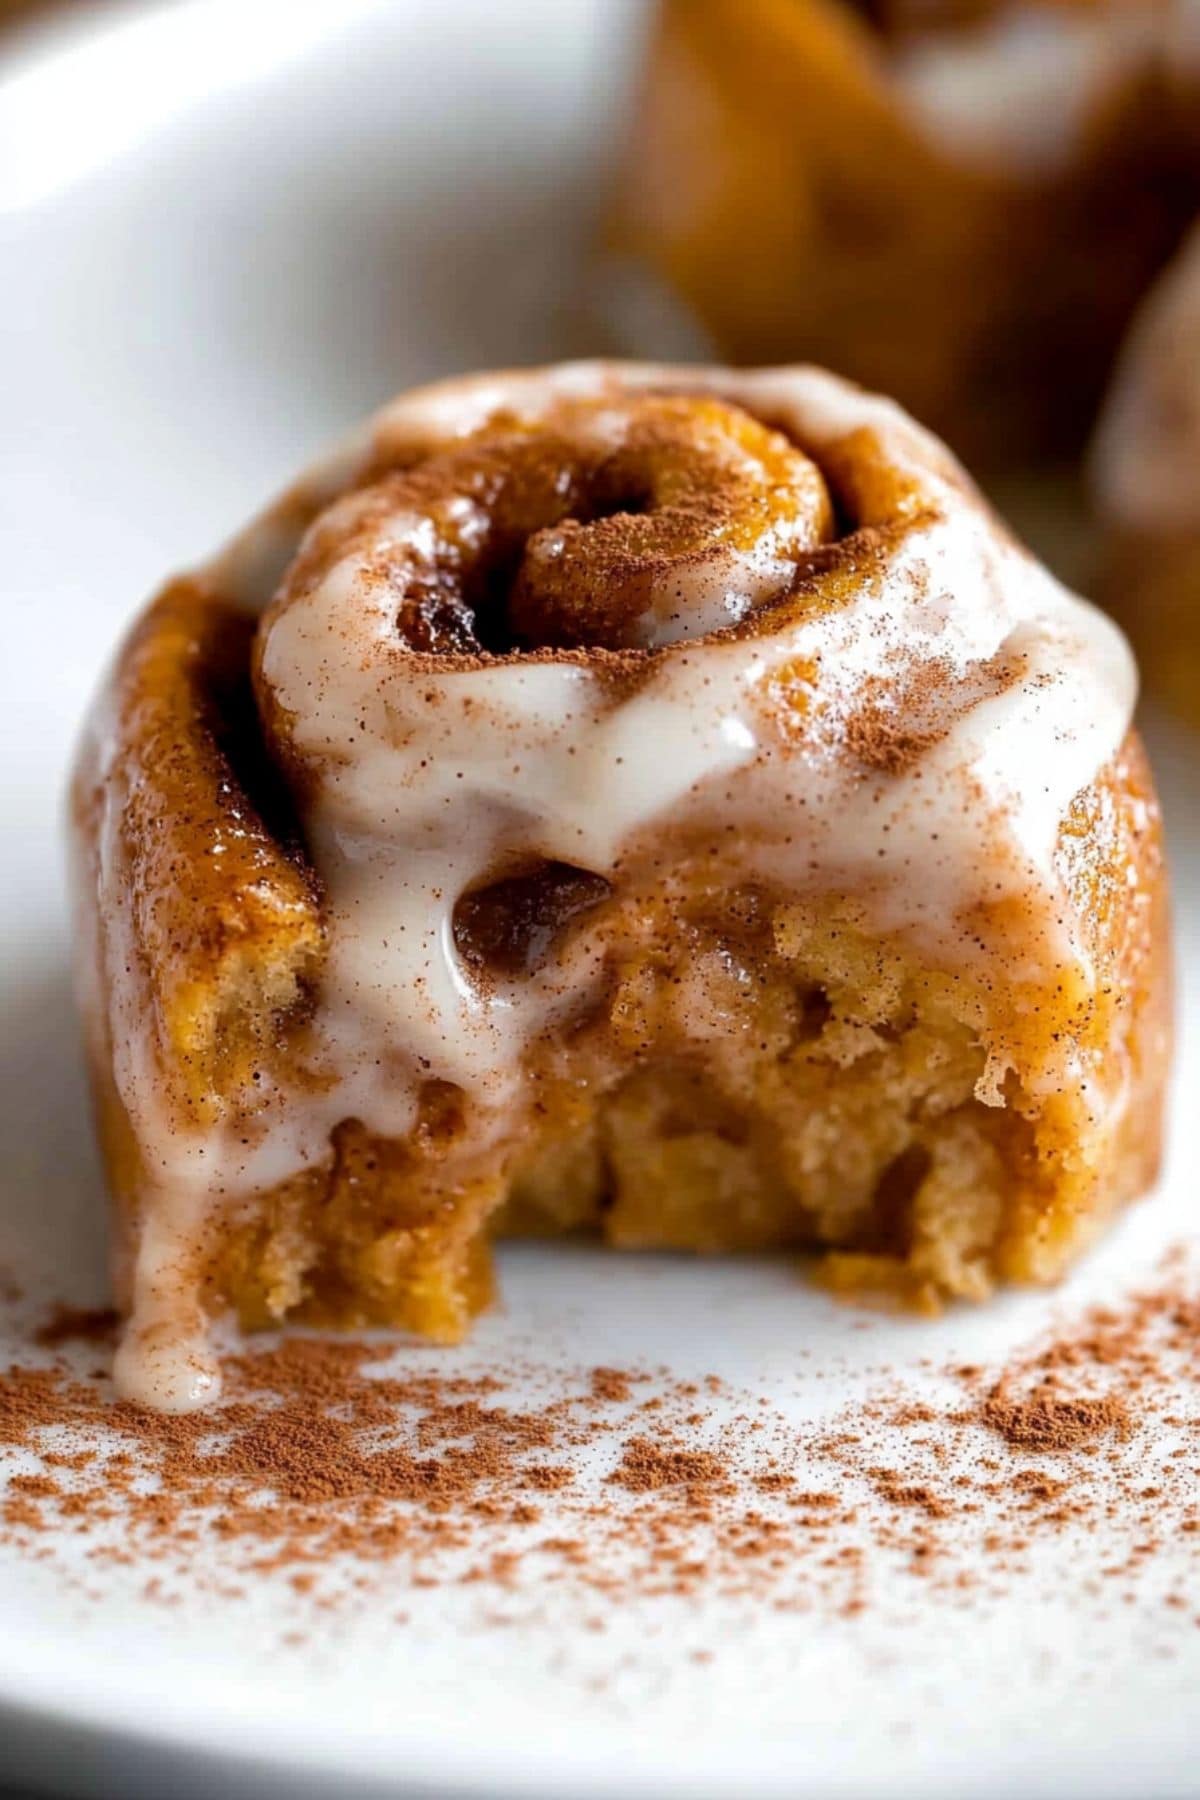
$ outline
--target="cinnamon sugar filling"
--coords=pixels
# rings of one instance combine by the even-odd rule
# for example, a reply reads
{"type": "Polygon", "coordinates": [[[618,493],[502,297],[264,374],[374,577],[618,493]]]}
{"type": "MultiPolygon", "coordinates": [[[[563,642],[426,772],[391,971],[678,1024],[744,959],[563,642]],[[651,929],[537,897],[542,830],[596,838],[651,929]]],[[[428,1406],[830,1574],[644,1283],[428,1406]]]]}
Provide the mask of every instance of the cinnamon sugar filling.
{"type": "MultiPolygon", "coordinates": [[[[542,650],[639,651],[735,626],[797,585],[807,553],[833,535],[833,506],[822,472],[806,454],[741,409],[713,399],[651,394],[561,403],[540,427],[507,420],[486,427],[467,441],[362,488],[316,527],[286,578],[261,634],[269,640],[273,620],[357,555],[357,581],[388,593],[397,648],[464,667],[542,650]]],[[[269,707],[272,688],[258,661],[259,699],[269,707]]]]}
{"type": "Polygon", "coordinates": [[[1161,911],[1156,812],[1130,726],[1133,671],[1120,635],[1016,547],[945,452],[894,408],[810,369],[755,372],[586,364],[448,384],[406,397],[213,563],[159,600],[140,626],[86,754],[77,795],[94,1063],[123,1232],[122,1299],[133,1315],[117,1367],[126,1394],[175,1408],[213,1397],[217,1376],[205,1316],[229,1305],[250,1325],[286,1317],[403,1323],[437,1338],[458,1337],[489,1293],[486,1242],[491,1230],[598,1230],[615,1244],[700,1249],[826,1245],[837,1286],[890,1288],[923,1305],[1009,1277],[1048,1279],[1093,1221],[1144,1182],[1158,1139],[1135,1142],[1134,1117],[1154,1118],[1166,1035],[1151,942],[1161,911]],[[1132,897],[1118,937],[1093,919],[1088,894],[1101,882],[1132,897]],[[234,676],[223,685],[205,647],[215,617],[235,621],[234,676]]]}

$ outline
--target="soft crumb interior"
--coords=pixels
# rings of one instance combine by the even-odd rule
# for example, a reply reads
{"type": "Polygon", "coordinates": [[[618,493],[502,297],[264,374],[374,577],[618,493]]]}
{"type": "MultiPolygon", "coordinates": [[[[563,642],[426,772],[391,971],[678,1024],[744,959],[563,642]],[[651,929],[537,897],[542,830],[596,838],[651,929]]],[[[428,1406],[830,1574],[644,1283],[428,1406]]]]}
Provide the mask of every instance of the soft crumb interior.
{"type": "Polygon", "coordinates": [[[884,1285],[918,1303],[933,1303],[938,1293],[979,1297],[988,1291],[1007,1205],[1033,1166],[1033,1127],[1014,1107],[986,1105],[976,1096],[989,1062],[973,993],[857,935],[843,919],[824,936],[811,922],[777,915],[774,952],[766,961],[744,964],[722,947],[699,948],[667,977],[644,962],[628,969],[614,1004],[618,1034],[633,1041],[634,1067],[597,1099],[585,1098],[567,1127],[518,1158],[500,1230],[587,1229],[616,1246],[701,1251],[821,1248],[849,1253],[826,1273],[859,1286],[884,1285]],[[635,1045],[652,1046],[640,1060],[635,1045]]]}
{"type": "Polygon", "coordinates": [[[722,897],[720,928],[701,906],[684,916],[660,897],[621,917],[613,982],[597,1012],[541,1047],[529,1071],[529,1105],[486,1134],[456,1089],[431,1087],[420,1129],[404,1144],[375,1140],[351,1121],[337,1132],[333,1167],[287,1184],[219,1246],[213,1280],[249,1324],[293,1314],[316,1320],[399,1322],[442,1340],[460,1337],[489,1292],[486,1243],[495,1235],[589,1232],[618,1247],[715,1252],[780,1248],[824,1251],[824,1276],[838,1288],[882,1291],[911,1305],[933,1307],[945,1296],[983,1297],[1000,1275],[1039,1279],[1055,1273],[1095,1203],[1095,1151],[1062,1095],[1039,1111],[1011,1069],[998,1078],[987,994],[970,980],[932,972],[910,952],[870,937],[844,908],[766,908],[758,896],[722,897]]]}

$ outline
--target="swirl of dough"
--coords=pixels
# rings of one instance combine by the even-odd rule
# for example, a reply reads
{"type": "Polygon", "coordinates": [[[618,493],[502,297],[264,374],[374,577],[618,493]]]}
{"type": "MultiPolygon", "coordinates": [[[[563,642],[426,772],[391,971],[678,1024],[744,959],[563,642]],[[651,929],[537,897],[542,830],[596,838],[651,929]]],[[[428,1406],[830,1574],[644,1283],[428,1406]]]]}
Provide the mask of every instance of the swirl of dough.
{"type": "Polygon", "coordinates": [[[834,506],[819,464],[789,437],[730,400],[704,392],[678,394],[598,370],[582,395],[560,379],[516,378],[478,425],[469,416],[480,384],[462,384],[458,430],[417,447],[402,440],[403,407],[381,426],[362,481],[317,515],[260,623],[254,657],[255,692],[269,747],[301,791],[312,794],[307,835],[328,896],[325,991],[354,996],[355,1025],[373,1018],[372,1037],[395,1029],[418,1065],[495,1094],[518,1067],[520,1042],[577,999],[589,980],[581,966],[543,970],[508,988],[481,992],[454,941],[453,907],[464,894],[515,862],[551,858],[606,878],[627,836],[719,768],[743,761],[754,743],[748,726],[704,707],[688,682],[671,698],[652,677],[662,660],[771,627],[781,609],[811,602],[813,558],[833,548],[834,506]]]}
{"type": "MultiPolygon", "coordinates": [[[[90,733],[76,786],[97,1047],[137,1154],[138,1230],[123,1389],[189,1405],[212,1373],[200,1323],[181,1327],[180,1269],[195,1278],[207,1218],[330,1166],[347,1123],[383,1142],[416,1144],[439,1095],[453,1094],[478,1158],[535,1103],[530,1072],[539,1053],[602,1014],[620,945],[604,934],[641,893],[689,879],[716,896],[753,886],[789,897],[851,895],[875,931],[909,941],[934,966],[1020,987],[1052,967],[1057,991],[1087,992],[1086,956],[1056,863],[1064,817],[1126,739],[1135,690],[1130,654],[1115,627],[1056,583],[1002,529],[950,453],[894,406],[821,372],[588,363],[451,381],[401,397],[208,565],[168,586],[135,627],[90,733]]],[[[1062,1074],[1027,1070],[1028,1091],[1062,1074]]],[[[985,1081],[1003,1080],[1002,1045],[985,1081]]]]}
{"type": "Polygon", "coordinates": [[[1127,654],[1114,632],[1042,573],[998,527],[953,459],[895,408],[810,369],[754,373],[586,363],[544,372],[468,379],[405,397],[377,419],[339,496],[319,507],[258,625],[253,678],[268,745],[291,779],[323,893],[322,1031],[340,1095],[380,1129],[404,1130],[420,1078],[430,1073],[500,1105],[536,1036],[586,1003],[598,977],[598,956],[580,933],[573,953],[511,980],[480,982],[454,935],[458,903],[517,868],[551,862],[609,882],[670,828],[724,842],[734,816],[744,829],[738,853],[788,879],[867,881],[888,917],[955,943],[980,882],[1024,888],[1037,868],[1046,880],[1061,811],[1123,736],[1132,688],[1127,654]],[[888,778],[869,799],[860,791],[864,767],[888,778]]]}
{"type": "Polygon", "coordinates": [[[708,397],[619,394],[592,400],[566,401],[543,421],[501,420],[415,467],[395,472],[353,493],[323,517],[287,577],[264,630],[268,641],[294,605],[323,605],[331,656],[368,655],[388,652],[377,626],[381,612],[393,627],[395,648],[437,657],[483,658],[545,648],[644,649],[695,637],[739,623],[748,613],[788,590],[804,552],[829,538],[832,506],[818,467],[784,438],[737,408],[708,397]],[[673,576],[686,570],[686,607],[673,576]]]}

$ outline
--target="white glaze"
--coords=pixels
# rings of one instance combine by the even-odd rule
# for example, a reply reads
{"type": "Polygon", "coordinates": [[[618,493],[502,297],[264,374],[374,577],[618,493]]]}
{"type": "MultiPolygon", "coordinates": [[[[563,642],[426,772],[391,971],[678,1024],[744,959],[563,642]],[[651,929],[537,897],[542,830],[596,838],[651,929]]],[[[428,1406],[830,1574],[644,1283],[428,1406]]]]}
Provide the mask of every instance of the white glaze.
{"type": "MultiPolygon", "coordinates": [[[[132,1328],[118,1373],[124,1390],[176,1407],[211,1398],[190,1322],[171,1351],[162,1296],[173,1258],[211,1193],[252,1192],[328,1155],[329,1130],[351,1115],[384,1136],[410,1129],[420,1083],[435,1077],[458,1083],[494,1121],[520,1088],[523,1054],[541,1031],[583,1004],[602,973],[601,950],[582,931],[569,955],[521,981],[478,987],[456,955],[451,924],[455,901],[510,858],[553,857],[611,878],[683,827],[723,846],[729,878],[760,873],[796,887],[870,893],[880,928],[908,933],[946,967],[981,954],[962,924],[964,909],[1006,893],[1031,897],[1031,937],[1003,945],[1012,979],[1088,980],[1087,959],[1061,908],[1053,857],[1058,826],[1072,798],[1110,760],[1128,729],[1136,685],[1131,657],[1116,627],[1058,585],[996,527],[943,449],[893,406],[812,369],[735,372],[613,363],[443,383],[393,403],[339,465],[338,482],[350,482],[372,454],[458,440],[503,406],[535,418],[571,396],[662,386],[712,392],[779,422],[818,463],[850,432],[872,432],[887,466],[909,480],[920,521],[907,530],[882,572],[867,561],[853,602],[760,634],[674,644],[627,697],[615,701],[593,665],[516,659],[470,667],[418,665],[393,634],[396,595],[347,556],[273,615],[263,646],[262,677],[291,721],[291,752],[320,779],[304,825],[325,890],[327,941],[315,1030],[317,1062],[336,1079],[326,1094],[266,1095],[253,1126],[186,1134],[164,1116],[147,1011],[123,934],[118,845],[108,840],[101,891],[118,1086],[146,1154],[164,1221],[140,1253],[132,1328]],[[902,677],[934,659],[956,675],[932,700],[944,737],[907,771],[869,777],[839,745],[785,740],[768,690],[774,672],[795,660],[814,666],[813,707],[830,702],[840,717],[865,682],[902,677]],[[1001,689],[980,673],[997,656],[1021,668],[1001,689]]],[[[261,609],[288,557],[279,535],[286,507],[241,538],[203,574],[214,588],[261,609]]],[[[772,552],[740,571],[700,564],[692,594],[703,629],[728,604],[730,579],[760,592],[783,575],[772,552]]],[[[407,512],[385,524],[394,564],[421,552],[422,518],[407,512]]],[[[318,473],[308,490],[325,498],[332,485],[318,473]]]]}
{"type": "Polygon", "coordinates": [[[1200,533],[1200,230],[1193,233],[1143,305],[1122,352],[1097,432],[1092,459],[1093,477],[1102,512],[1113,523],[1138,532],[1200,533]]]}
{"type": "Polygon", "coordinates": [[[912,114],[933,141],[954,156],[1022,175],[1048,175],[1071,166],[1101,105],[1125,81],[1149,70],[1162,51],[1166,23],[1162,10],[1152,5],[1118,11],[1026,10],[1017,4],[975,28],[924,34],[891,56],[892,79],[912,114]]]}

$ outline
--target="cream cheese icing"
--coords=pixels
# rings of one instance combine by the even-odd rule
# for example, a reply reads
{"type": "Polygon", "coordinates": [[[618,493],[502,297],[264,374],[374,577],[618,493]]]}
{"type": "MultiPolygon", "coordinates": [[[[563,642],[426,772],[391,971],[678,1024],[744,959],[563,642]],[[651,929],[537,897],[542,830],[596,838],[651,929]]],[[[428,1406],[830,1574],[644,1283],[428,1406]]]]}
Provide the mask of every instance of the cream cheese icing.
{"type": "MultiPolygon", "coordinates": [[[[1115,626],[1048,576],[998,525],[943,448],[892,405],[811,368],[747,372],[663,365],[586,363],[446,382],[396,400],[341,452],[199,574],[207,589],[260,613],[258,683],[298,786],[306,842],[324,889],[325,952],[310,1037],[321,1086],[256,1092],[253,1109],[204,1127],[185,1127],[166,1110],[132,932],[119,831],[102,832],[98,891],[117,1083],[156,1190],[133,1279],[134,1310],[116,1372],[126,1396],[181,1410],[214,1398],[220,1380],[197,1307],[180,1310],[177,1271],[214,1195],[251,1194],[328,1158],[330,1130],[348,1116],[389,1138],[412,1128],[421,1084],[435,1078],[459,1085],[496,1129],[519,1095],[524,1055],[540,1035],[584,1009],[604,979],[604,943],[581,929],[564,956],[518,979],[479,981],[455,945],[454,908],[462,896],[523,859],[555,859],[618,884],[684,840],[716,845],[727,876],[869,895],[880,929],[908,934],[947,968],[1003,950],[1013,980],[1088,981],[1087,953],[1064,918],[1053,852],[1070,801],[1110,761],[1128,730],[1136,692],[1132,657],[1115,626]],[[460,443],[501,414],[536,430],[573,400],[598,403],[592,428],[619,442],[631,397],[656,391],[713,396],[778,426],[818,469],[855,471],[835,485],[853,528],[834,548],[853,592],[841,603],[771,609],[795,581],[797,551],[787,532],[747,551],[726,547],[663,570],[648,596],[637,679],[615,683],[601,656],[419,657],[397,640],[394,620],[407,580],[429,566],[431,518],[416,505],[376,517],[364,540],[354,488],[381,468],[460,443]],[[839,727],[864,697],[935,670],[921,697],[928,746],[904,767],[866,771],[839,727]],[[1022,899],[1027,936],[989,944],[966,916],[1000,898],[1022,899]],[[295,583],[301,517],[332,501],[308,531],[347,548],[295,583]],[[778,689],[800,679],[811,727],[797,735],[781,728],[778,689]]],[[[452,494],[442,498],[470,540],[469,503],[452,494]]]]}

